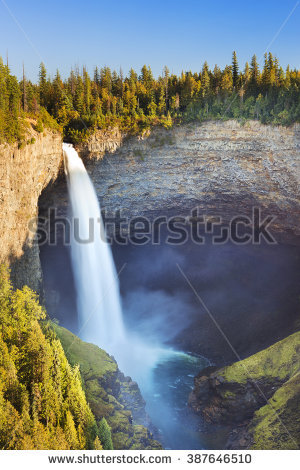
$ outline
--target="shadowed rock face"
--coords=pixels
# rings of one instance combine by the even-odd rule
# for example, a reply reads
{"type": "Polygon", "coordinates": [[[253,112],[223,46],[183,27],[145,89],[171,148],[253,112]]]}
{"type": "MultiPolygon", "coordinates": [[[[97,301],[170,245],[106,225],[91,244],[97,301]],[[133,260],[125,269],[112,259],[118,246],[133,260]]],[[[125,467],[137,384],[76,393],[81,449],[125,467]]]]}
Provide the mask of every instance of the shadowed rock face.
{"type": "Polygon", "coordinates": [[[50,131],[40,134],[31,129],[29,138],[34,138],[35,142],[19,149],[17,144],[7,145],[0,145],[0,223],[1,227],[0,236],[0,263],[4,262],[10,264],[12,269],[12,278],[16,288],[26,284],[36,291],[40,291],[41,273],[38,245],[33,242],[34,230],[34,220],[38,212],[38,199],[42,191],[51,181],[56,179],[62,158],[61,135],[50,131]],[[31,222],[31,231],[28,229],[31,222]]]}

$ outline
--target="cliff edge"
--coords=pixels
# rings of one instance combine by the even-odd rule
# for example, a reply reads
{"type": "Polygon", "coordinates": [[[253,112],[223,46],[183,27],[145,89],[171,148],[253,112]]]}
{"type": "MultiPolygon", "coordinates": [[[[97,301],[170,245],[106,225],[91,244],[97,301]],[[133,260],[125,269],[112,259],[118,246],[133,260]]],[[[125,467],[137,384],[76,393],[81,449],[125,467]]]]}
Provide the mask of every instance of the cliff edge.
{"type": "Polygon", "coordinates": [[[17,144],[0,144],[0,224],[1,228],[0,237],[0,262],[10,265],[12,272],[12,279],[15,286],[20,287],[25,284],[38,292],[40,291],[42,276],[39,257],[39,249],[37,244],[33,243],[36,226],[35,221],[38,214],[38,200],[41,193],[46,186],[56,178],[62,161],[62,137],[60,133],[49,130],[39,133],[31,127],[28,131],[26,144],[19,148],[17,144]]]}

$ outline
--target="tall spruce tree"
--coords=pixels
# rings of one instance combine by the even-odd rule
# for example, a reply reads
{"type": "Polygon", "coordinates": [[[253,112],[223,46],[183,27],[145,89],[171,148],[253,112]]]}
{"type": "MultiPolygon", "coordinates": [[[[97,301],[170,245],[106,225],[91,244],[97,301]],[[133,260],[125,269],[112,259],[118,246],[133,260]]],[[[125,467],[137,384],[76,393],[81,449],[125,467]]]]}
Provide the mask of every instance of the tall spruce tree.
{"type": "Polygon", "coordinates": [[[103,449],[107,450],[111,450],[113,449],[113,445],[112,441],[111,432],[110,428],[105,418],[103,417],[100,422],[99,425],[99,435],[100,439],[103,449]]]}
{"type": "Polygon", "coordinates": [[[239,69],[238,62],[237,58],[236,51],[233,51],[232,60],[232,75],[233,85],[234,89],[236,89],[238,85],[239,75],[239,69]]]}

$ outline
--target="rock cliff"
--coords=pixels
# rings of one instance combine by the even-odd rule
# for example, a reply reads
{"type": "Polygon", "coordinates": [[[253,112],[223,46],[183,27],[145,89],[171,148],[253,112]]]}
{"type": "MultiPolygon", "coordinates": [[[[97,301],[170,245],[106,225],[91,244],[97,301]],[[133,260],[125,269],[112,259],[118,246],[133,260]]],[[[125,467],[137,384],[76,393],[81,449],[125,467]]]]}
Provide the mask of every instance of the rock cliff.
{"type": "MultiPolygon", "coordinates": [[[[236,121],[213,121],[177,126],[169,130],[157,128],[145,137],[125,137],[115,130],[95,133],[85,144],[77,146],[77,150],[83,159],[95,186],[102,208],[108,214],[113,214],[117,209],[121,210],[122,215],[128,218],[139,215],[147,216],[150,220],[159,215],[188,216],[193,208],[198,207],[200,214],[210,216],[221,216],[223,223],[228,223],[234,215],[247,215],[251,217],[253,206],[260,207],[263,216],[270,215],[275,217],[271,227],[279,237],[297,242],[296,238],[300,235],[299,219],[300,213],[300,125],[296,124],[288,128],[264,125],[256,121],[249,121],[242,125],[236,121]]],[[[60,183],[44,197],[58,208],[60,214],[66,213],[67,203],[67,193],[65,185],[60,183]]]]}
{"type": "MultiPolygon", "coordinates": [[[[233,215],[251,215],[252,206],[260,207],[265,215],[272,215],[276,217],[273,226],[274,230],[299,235],[300,197],[300,161],[299,157],[300,137],[300,128],[298,124],[288,128],[267,126],[255,121],[249,121],[242,125],[235,121],[222,122],[218,121],[179,126],[170,130],[156,129],[147,137],[125,139],[119,148],[120,136],[115,140],[116,151],[112,154],[97,153],[101,160],[94,160],[87,163],[87,168],[93,180],[103,209],[112,214],[119,207],[125,216],[144,215],[152,218],[157,215],[167,214],[187,216],[190,210],[197,206],[202,214],[221,216],[224,222],[228,222],[233,215]]],[[[79,149],[81,156],[94,158],[98,151],[93,139],[89,145],[89,152],[79,149]]]]}
{"type": "Polygon", "coordinates": [[[28,143],[19,149],[17,144],[9,145],[0,145],[0,223],[1,227],[0,238],[0,263],[10,264],[12,271],[12,279],[16,287],[26,284],[38,292],[41,286],[41,272],[38,245],[33,242],[35,231],[35,221],[38,211],[38,200],[43,190],[50,182],[56,178],[62,159],[62,138],[60,134],[48,130],[41,134],[31,129],[28,135],[28,143]]]}
{"type": "MultiPolygon", "coordinates": [[[[298,124],[288,128],[268,126],[252,120],[242,125],[235,121],[184,124],[169,130],[158,128],[153,129],[152,133],[142,138],[135,137],[125,138],[112,131],[107,137],[109,144],[106,148],[104,132],[97,133],[89,142],[78,148],[95,186],[102,208],[108,216],[120,208],[122,216],[129,217],[143,215],[152,220],[157,216],[189,216],[193,208],[198,207],[199,213],[210,217],[220,216],[225,223],[238,214],[251,216],[253,205],[261,209],[263,216],[276,216],[270,227],[275,240],[299,245],[300,187],[300,160],[299,156],[300,128],[298,124]]],[[[251,354],[294,332],[293,318],[283,322],[276,317],[276,309],[271,313],[263,307],[252,313],[250,325],[246,315],[237,309],[227,312],[225,321],[221,308],[216,319],[226,331],[229,338],[239,338],[235,345],[242,358],[251,354]],[[260,334],[256,334],[261,326],[260,334]]],[[[232,362],[234,358],[228,346],[207,316],[179,337],[180,347],[202,354],[220,364],[232,362]]],[[[66,184],[63,179],[42,196],[41,211],[51,205],[57,208],[59,217],[67,214],[68,200],[66,184]]],[[[107,224],[107,230],[110,235],[112,226],[107,224]]],[[[124,223],[124,233],[129,230],[124,223]]]]}
{"type": "Polygon", "coordinates": [[[118,128],[114,128],[110,130],[98,130],[93,134],[89,138],[86,142],[78,145],[77,149],[81,155],[82,158],[94,158],[98,160],[102,158],[104,154],[109,153],[114,153],[122,144],[124,137],[118,128]]]}
{"type": "Polygon", "coordinates": [[[242,448],[271,449],[297,449],[300,444],[300,414],[299,410],[300,396],[299,374],[300,370],[299,352],[300,348],[300,333],[298,332],[292,335],[262,351],[248,358],[223,368],[210,367],[201,371],[195,379],[194,389],[189,398],[189,405],[209,423],[216,424],[231,425],[233,428],[226,447],[236,449],[242,448]]]}

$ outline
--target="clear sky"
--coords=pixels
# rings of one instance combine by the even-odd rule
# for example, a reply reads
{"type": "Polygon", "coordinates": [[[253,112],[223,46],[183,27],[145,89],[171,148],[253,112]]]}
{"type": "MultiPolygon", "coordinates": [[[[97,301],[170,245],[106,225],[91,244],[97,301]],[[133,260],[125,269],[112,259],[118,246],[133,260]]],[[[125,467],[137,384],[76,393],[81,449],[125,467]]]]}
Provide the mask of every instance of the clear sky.
{"type": "Polygon", "coordinates": [[[94,67],[106,65],[118,71],[121,66],[125,74],[132,67],[139,71],[143,64],[150,65],[156,76],[160,74],[164,65],[168,65],[172,73],[179,73],[183,70],[199,71],[205,59],[212,68],[216,63],[222,67],[231,62],[232,51],[236,50],[240,64],[244,64],[255,52],[260,61],[267,48],[279,58],[281,65],[300,68],[300,3],[294,0],[107,0],[0,0],[0,55],[5,59],[8,52],[9,64],[13,73],[20,77],[24,60],[27,77],[37,80],[39,62],[44,62],[50,75],[54,75],[56,68],[66,77],[71,67],[85,65],[91,73],[94,67]]]}

